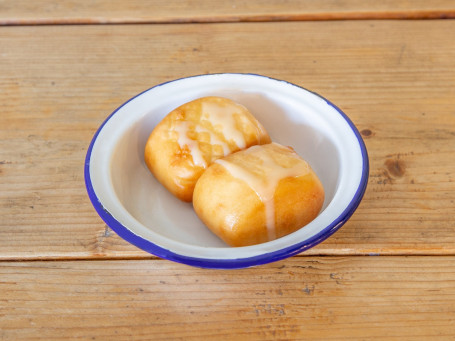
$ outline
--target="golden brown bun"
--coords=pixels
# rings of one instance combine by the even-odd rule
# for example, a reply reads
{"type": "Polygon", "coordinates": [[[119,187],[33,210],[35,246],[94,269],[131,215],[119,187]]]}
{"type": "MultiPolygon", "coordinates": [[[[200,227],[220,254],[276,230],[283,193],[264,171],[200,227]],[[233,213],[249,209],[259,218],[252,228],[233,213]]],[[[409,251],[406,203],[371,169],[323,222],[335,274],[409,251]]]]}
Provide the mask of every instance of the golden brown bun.
{"type": "Polygon", "coordinates": [[[270,143],[270,138],[263,127],[245,107],[228,99],[219,97],[204,97],[184,104],[171,112],[154,128],[146,144],[144,158],[149,169],[160,182],[172,193],[181,200],[191,202],[194,188],[196,182],[207,167],[215,160],[231,153],[259,144],[270,143]]]}
{"type": "Polygon", "coordinates": [[[289,234],[299,229],[314,219],[318,214],[323,204],[324,198],[324,190],[320,181],[309,165],[290,148],[274,143],[253,147],[230,155],[212,164],[199,179],[195,187],[193,199],[193,205],[196,212],[207,227],[230,246],[247,246],[266,242],[289,234]],[[265,200],[268,194],[271,201],[265,200]],[[272,218],[267,221],[267,214],[272,218]]]}

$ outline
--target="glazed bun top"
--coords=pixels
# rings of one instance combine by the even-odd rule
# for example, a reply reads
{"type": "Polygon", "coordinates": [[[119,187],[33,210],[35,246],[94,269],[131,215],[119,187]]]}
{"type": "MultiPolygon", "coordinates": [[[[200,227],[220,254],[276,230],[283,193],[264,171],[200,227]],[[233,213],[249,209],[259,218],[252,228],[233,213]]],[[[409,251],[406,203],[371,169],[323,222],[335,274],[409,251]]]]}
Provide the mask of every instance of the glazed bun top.
{"type": "Polygon", "coordinates": [[[246,150],[239,154],[235,154],[226,159],[221,159],[214,161],[221,165],[229,172],[232,177],[242,181],[256,193],[264,205],[266,218],[267,236],[268,240],[272,240],[276,239],[275,213],[275,193],[280,181],[284,179],[307,175],[311,170],[307,162],[298,156],[291,148],[280,145],[276,143],[273,143],[261,146],[254,146],[246,150]]]}
{"type": "Polygon", "coordinates": [[[231,246],[245,246],[263,243],[277,239],[296,231],[310,222],[317,216],[321,209],[324,201],[324,189],[321,182],[308,163],[295,152],[292,148],[275,143],[257,145],[217,160],[205,171],[196,184],[193,197],[193,206],[198,216],[211,231],[231,246]]]}
{"type": "Polygon", "coordinates": [[[227,98],[211,96],[200,98],[184,104],[171,112],[155,127],[147,142],[145,150],[145,160],[148,167],[157,179],[172,193],[183,201],[191,201],[195,183],[206,168],[216,160],[237,151],[259,144],[270,143],[270,137],[257,119],[243,106],[227,98]]]}

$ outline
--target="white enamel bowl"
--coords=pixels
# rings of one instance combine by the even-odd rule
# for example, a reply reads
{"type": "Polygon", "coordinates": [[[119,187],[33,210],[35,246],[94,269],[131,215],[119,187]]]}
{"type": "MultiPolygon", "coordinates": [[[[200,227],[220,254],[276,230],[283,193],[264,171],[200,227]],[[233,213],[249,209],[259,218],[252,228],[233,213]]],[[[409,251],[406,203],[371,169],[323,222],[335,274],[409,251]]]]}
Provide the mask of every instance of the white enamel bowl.
{"type": "Polygon", "coordinates": [[[320,96],[291,83],[253,74],[213,74],[184,78],[158,85],[136,96],[121,106],[108,117],[96,133],[88,150],[85,163],[85,177],[88,194],[97,212],[110,228],[127,241],[146,251],[166,259],[199,267],[214,268],[242,268],[271,262],[295,255],[321,242],[331,235],[347,221],[359,204],[365,191],[368,178],[369,166],[367,152],[362,139],[354,125],[340,109],[320,96]],[[321,212],[315,220],[290,235],[263,244],[236,248],[227,246],[207,229],[195,214],[191,204],[181,202],[165,190],[148,171],[143,159],[143,152],[146,141],[154,126],[169,112],[184,103],[203,96],[220,96],[229,98],[246,106],[268,131],[273,141],[293,147],[312,167],[323,183],[326,197],[321,212]]]}

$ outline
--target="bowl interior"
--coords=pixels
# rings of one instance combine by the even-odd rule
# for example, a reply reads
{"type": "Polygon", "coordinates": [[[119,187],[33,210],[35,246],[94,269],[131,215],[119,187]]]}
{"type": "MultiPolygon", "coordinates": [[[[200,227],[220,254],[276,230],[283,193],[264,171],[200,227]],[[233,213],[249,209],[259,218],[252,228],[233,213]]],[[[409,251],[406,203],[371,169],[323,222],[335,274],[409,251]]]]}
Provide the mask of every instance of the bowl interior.
{"type": "Polygon", "coordinates": [[[90,160],[90,175],[96,195],[106,210],[125,227],[137,235],[177,254],[193,257],[232,259],[253,256],[275,251],[305,240],[319,233],[336,219],[352,200],[358,188],[362,174],[362,159],[358,138],[350,125],[335,108],[317,95],[288,83],[258,76],[233,74],[201,76],[179,80],[150,89],[123,105],[105,122],[94,143],[90,160]],[[293,147],[311,166],[319,177],[325,189],[325,201],[320,215],[312,222],[293,234],[264,244],[241,248],[230,248],[208,230],[195,214],[191,204],[181,202],[170,194],[149,172],[143,159],[145,143],[154,126],[169,112],[184,103],[197,98],[210,95],[226,97],[244,105],[265,127],[273,141],[293,147]]]}

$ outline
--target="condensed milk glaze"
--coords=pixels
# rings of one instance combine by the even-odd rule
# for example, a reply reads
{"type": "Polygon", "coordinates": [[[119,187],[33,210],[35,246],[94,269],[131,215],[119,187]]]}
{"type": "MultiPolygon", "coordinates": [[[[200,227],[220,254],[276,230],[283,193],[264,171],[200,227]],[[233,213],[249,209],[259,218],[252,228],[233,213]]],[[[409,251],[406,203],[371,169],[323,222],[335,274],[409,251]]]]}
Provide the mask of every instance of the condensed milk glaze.
{"type": "Polygon", "coordinates": [[[209,102],[203,102],[202,105],[202,115],[201,122],[207,121],[211,124],[214,129],[221,130],[224,139],[232,140],[239,149],[243,149],[246,147],[246,143],[245,138],[242,132],[237,128],[236,124],[235,115],[238,115],[240,105],[222,105],[222,106],[217,103],[209,102]]]}
{"type": "Polygon", "coordinates": [[[172,127],[177,134],[177,141],[182,151],[186,146],[190,152],[194,165],[205,167],[208,165],[202,154],[201,150],[200,150],[198,141],[193,139],[189,138],[188,133],[190,130],[190,123],[186,121],[177,121],[179,122],[172,127]]]}

